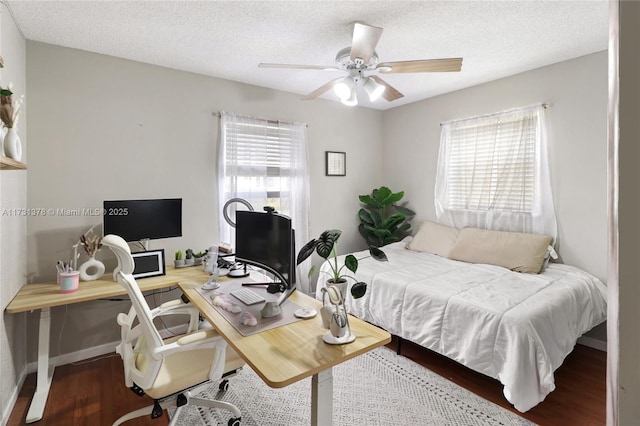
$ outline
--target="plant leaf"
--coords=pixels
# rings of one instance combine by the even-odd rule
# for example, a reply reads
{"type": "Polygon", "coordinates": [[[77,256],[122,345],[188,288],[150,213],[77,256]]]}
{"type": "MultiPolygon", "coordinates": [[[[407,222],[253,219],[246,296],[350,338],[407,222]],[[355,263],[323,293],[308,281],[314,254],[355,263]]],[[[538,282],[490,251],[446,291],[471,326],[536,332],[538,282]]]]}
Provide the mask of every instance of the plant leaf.
{"type": "Polygon", "coordinates": [[[401,213],[395,213],[387,218],[384,222],[381,227],[389,230],[403,222],[405,219],[405,215],[401,213]]]}
{"type": "Polygon", "coordinates": [[[315,249],[317,242],[317,240],[313,239],[304,245],[300,250],[297,257],[297,263],[295,264],[299,265],[308,258],[309,258],[315,249]]]}
{"type": "Polygon", "coordinates": [[[356,257],[352,255],[347,255],[345,259],[345,265],[350,271],[354,273],[357,271],[358,265],[358,261],[356,257]]]}
{"type": "Polygon", "coordinates": [[[367,285],[366,283],[362,282],[356,282],[351,288],[351,294],[354,299],[357,299],[361,297],[366,293],[367,285]]]}
{"type": "Polygon", "coordinates": [[[406,232],[411,228],[411,224],[407,222],[406,222],[403,224],[397,229],[402,232],[406,232]]]}
{"type": "Polygon", "coordinates": [[[360,202],[365,204],[371,207],[371,208],[378,209],[382,208],[383,206],[380,202],[368,195],[360,195],[359,198],[360,202]]]}
{"type": "Polygon", "coordinates": [[[385,205],[384,200],[386,200],[392,194],[391,190],[387,187],[386,186],[382,186],[382,187],[373,190],[373,198],[377,201],[384,206],[385,205]]]}
{"type": "Polygon", "coordinates": [[[397,202],[401,199],[402,199],[404,195],[404,191],[400,191],[400,192],[391,194],[381,202],[387,206],[391,205],[397,202]]]}
{"type": "Polygon", "coordinates": [[[358,213],[359,219],[363,222],[368,224],[371,225],[374,223],[371,215],[368,211],[362,208],[361,208],[358,213]]]}
{"type": "Polygon", "coordinates": [[[377,228],[380,227],[381,227],[383,220],[382,216],[379,211],[371,211],[371,216],[373,223],[372,225],[377,228]]]}
{"type": "Polygon", "coordinates": [[[390,235],[391,233],[389,230],[381,228],[375,228],[364,224],[364,228],[368,231],[369,231],[379,237],[382,237],[390,235]]]}
{"type": "Polygon", "coordinates": [[[383,251],[376,247],[369,247],[369,252],[372,258],[379,261],[388,261],[388,259],[386,255],[383,251]]]}
{"type": "Polygon", "coordinates": [[[316,268],[316,265],[312,265],[312,266],[309,271],[308,274],[308,278],[311,279],[311,278],[315,272],[316,268]]]}
{"type": "Polygon", "coordinates": [[[412,210],[402,206],[394,206],[397,212],[399,212],[404,214],[407,216],[415,216],[415,212],[412,210]]]}
{"type": "Polygon", "coordinates": [[[334,230],[327,230],[322,233],[316,242],[316,251],[322,258],[327,259],[331,255],[334,245],[337,241],[341,234],[340,230],[332,229],[334,230]]]}

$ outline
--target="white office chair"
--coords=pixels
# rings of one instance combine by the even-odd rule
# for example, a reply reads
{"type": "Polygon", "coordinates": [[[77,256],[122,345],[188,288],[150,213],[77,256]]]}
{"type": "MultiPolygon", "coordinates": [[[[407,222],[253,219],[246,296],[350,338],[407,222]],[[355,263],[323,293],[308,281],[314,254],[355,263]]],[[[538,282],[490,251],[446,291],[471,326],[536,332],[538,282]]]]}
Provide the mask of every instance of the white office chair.
{"type": "Polygon", "coordinates": [[[133,305],[128,314],[120,313],[116,319],[121,327],[121,342],[115,350],[123,359],[126,385],[138,395],[146,394],[155,400],[153,405],[129,413],[116,420],[113,426],[117,426],[128,420],[150,414],[152,418],[160,417],[165,409],[176,406],[176,411],[169,425],[174,425],[182,408],[187,405],[194,405],[225,409],[234,413],[228,422],[229,426],[240,426],[240,410],[230,403],[194,397],[201,388],[210,385],[210,381],[225,378],[219,385],[220,390],[226,390],[228,385],[226,378],[238,371],[245,364],[214,329],[198,330],[198,309],[179,300],[170,301],[151,311],[132,274],[135,265],[128,245],[120,236],[106,235],[101,242],[114,252],[118,260],[118,266],[114,272],[116,279],[127,291],[133,305]],[[163,340],[153,322],[155,316],[183,314],[191,316],[186,334],[163,340]]]}

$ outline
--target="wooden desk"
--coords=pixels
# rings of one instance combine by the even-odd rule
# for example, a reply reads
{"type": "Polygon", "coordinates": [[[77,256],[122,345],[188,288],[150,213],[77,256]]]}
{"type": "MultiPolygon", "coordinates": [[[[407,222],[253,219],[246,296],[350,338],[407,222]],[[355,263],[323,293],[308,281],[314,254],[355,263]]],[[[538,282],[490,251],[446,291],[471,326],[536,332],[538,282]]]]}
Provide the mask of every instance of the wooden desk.
{"type": "MultiPolygon", "coordinates": [[[[201,295],[196,289],[201,283],[187,279],[178,284],[184,293],[228,343],[269,386],[276,388],[283,387],[312,375],[312,384],[311,419],[312,425],[330,425],[332,417],[332,367],[347,360],[390,342],[391,337],[389,333],[352,316],[349,317],[352,333],[356,335],[356,341],[343,345],[330,345],[323,342],[322,336],[329,331],[324,328],[319,314],[312,319],[300,321],[248,336],[243,336],[221,315],[201,295]]],[[[321,306],[320,302],[296,290],[289,299],[304,308],[314,308],[319,312],[321,306]]]]}
{"type": "MultiPolygon", "coordinates": [[[[59,285],[55,282],[32,284],[24,285],[4,311],[10,314],[36,310],[40,310],[37,371],[37,386],[26,417],[26,424],[41,420],[46,403],[55,366],[50,363],[49,355],[50,337],[50,307],[60,306],[117,296],[126,294],[126,290],[119,284],[112,279],[112,274],[108,273],[100,280],[80,282],[78,292],[64,294],[59,292],[59,285]]],[[[136,281],[142,291],[146,291],[175,286],[182,280],[199,280],[203,282],[207,279],[208,275],[204,273],[201,266],[196,266],[176,269],[172,266],[167,266],[166,276],[144,278],[136,281]]]]}

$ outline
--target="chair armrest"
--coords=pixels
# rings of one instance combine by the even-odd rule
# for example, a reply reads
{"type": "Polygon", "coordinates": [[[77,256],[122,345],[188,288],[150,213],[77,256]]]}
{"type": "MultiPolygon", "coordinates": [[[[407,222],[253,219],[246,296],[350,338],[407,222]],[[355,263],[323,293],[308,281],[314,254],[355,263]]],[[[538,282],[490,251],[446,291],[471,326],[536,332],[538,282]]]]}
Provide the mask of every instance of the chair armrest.
{"type": "Polygon", "coordinates": [[[193,332],[186,335],[171,343],[163,345],[154,351],[153,356],[156,359],[160,359],[174,353],[184,351],[188,351],[200,349],[220,348],[224,350],[226,347],[226,341],[214,329],[207,329],[193,332]]]}
{"type": "Polygon", "coordinates": [[[167,302],[151,310],[151,317],[154,318],[159,316],[174,315],[189,315],[190,317],[188,327],[188,332],[197,331],[199,322],[199,311],[195,306],[190,303],[186,304],[180,299],[176,299],[167,302]]]}

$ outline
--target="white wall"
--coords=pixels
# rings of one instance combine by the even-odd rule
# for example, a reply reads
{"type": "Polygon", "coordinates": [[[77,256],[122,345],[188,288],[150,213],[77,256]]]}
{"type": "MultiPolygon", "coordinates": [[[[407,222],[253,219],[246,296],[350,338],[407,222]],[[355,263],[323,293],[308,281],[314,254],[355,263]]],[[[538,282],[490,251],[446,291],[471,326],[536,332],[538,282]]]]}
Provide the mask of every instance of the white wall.
{"type": "MultiPolygon", "coordinates": [[[[11,315],[4,313],[5,308],[25,282],[26,248],[26,218],[22,216],[12,216],[1,213],[26,207],[26,194],[27,172],[4,170],[0,172],[0,307],[2,314],[0,321],[0,405],[0,424],[5,424],[15,401],[26,370],[26,325],[25,314],[11,315]]],[[[15,96],[26,93],[25,62],[25,43],[3,3],[0,7],[0,54],[4,60],[4,68],[0,70],[0,85],[5,88],[9,82],[13,82],[15,96]]],[[[27,142],[26,117],[22,114],[17,129],[24,149],[27,142]]],[[[23,114],[28,108],[28,97],[23,106],[23,114]]],[[[23,162],[29,162],[23,151],[23,162]]]]}
{"type": "MultiPolygon", "coordinates": [[[[151,248],[164,248],[169,257],[178,249],[202,250],[217,241],[217,226],[220,215],[216,202],[216,159],[218,119],[211,114],[221,110],[267,118],[308,123],[308,137],[312,194],[311,217],[312,237],[327,228],[338,228],[344,231],[339,248],[341,252],[362,248],[363,242],[357,232],[358,193],[367,193],[380,183],[379,171],[382,166],[382,112],[346,107],[339,103],[321,100],[301,101],[300,96],[272,90],[81,51],[29,41],[27,45],[27,78],[30,94],[29,120],[30,124],[28,205],[33,208],[76,209],[101,207],[104,199],[183,197],[183,238],[151,241],[151,248]],[[347,177],[324,177],[325,150],[347,151],[347,177]]],[[[115,323],[116,313],[127,309],[127,302],[96,301],[52,310],[52,355],[69,352],[117,340],[119,336],[115,323]],[[66,314],[65,330],[60,328],[66,314]]],[[[28,219],[29,283],[55,278],[54,261],[70,257],[70,248],[89,227],[100,222],[102,218],[53,215],[28,219]]],[[[33,359],[35,347],[35,321],[31,317],[29,325],[29,358],[33,359]]],[[[97,257],[112,259],[103,249],[97,257]]]]}
{"type": "Polygon", "coordinates": [[[384,169],[387,181],[395,190],[404,189],[408,200],[418,213],[416,219],[435,219],[433,196],[440,137],[440,122],[488,113],[541,102],[549,103],[548,118],[550,170],[559,231],[559,251],[565,263],[576,265],[605,280],[607,271],[606,256],[606,222],[607,58],[605,51],[419,102],[387,111],[384,117],[384,169]]]}
{"type": "MultiPolygon", "coordinates": [[[[422,219],[435,220],[434,195],[435,176],[440,140],[440,122],[484,114],[542,102],[550,104],[548,111],[549,158],[553,195],[558,224],[558,251],[564,263],[571,264],[590,272],[606,282],[607,274],[607,53],[601,52],[433,98],[387,111],[384,116],[384,143],[383,147],[384,171],[387,183],[395,190],[406,190],[406,198],[417,213],[414,223],[422,219]]],[[[592,336],[604,340],[604,326],[592,336]]]]}

